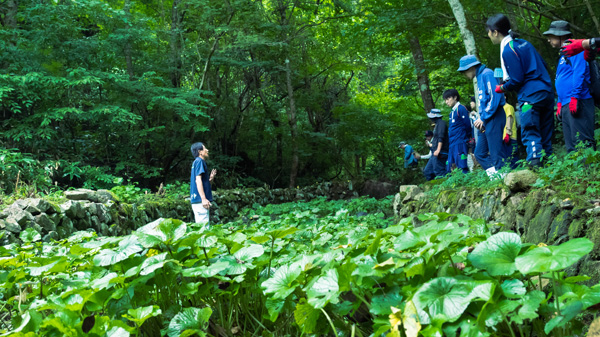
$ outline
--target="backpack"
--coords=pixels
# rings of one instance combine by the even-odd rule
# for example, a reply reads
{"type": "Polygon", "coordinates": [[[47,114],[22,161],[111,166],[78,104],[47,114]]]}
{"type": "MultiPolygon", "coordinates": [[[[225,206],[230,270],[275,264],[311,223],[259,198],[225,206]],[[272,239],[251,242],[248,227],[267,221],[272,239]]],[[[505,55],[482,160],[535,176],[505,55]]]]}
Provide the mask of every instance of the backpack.
{"type": "Polygon", "coordinates": [[[594,100],[594,103],[596,107],[600,108],[600,67],[595,59],[589,62],[590,76],[590,92],[594,100]]]}

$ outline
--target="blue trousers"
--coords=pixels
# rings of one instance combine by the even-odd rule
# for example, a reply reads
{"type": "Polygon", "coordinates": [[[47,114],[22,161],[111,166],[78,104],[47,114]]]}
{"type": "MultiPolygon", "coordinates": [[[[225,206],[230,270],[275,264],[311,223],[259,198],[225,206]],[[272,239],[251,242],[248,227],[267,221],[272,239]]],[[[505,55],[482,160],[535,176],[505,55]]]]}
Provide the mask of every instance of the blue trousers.
{"type": "Polygon", "coordinates": [[[433,180],[437,177],[442,177],[447,174],[446,167],[446,162],[447,154],[439,154],[439,157],[432,155],[428,161],[425,167],[424,172],[425,177],[427,181],[433,180]]]}
{"type": "Polygon", "coordinates": [[[578,108],[576,114],[571,114],[568,104],[563,105],[561,112],[565,144],[568,152],[574,151],[576,146],[579,142],[583,142],[586,147],[596,148],[596,144],[594,136],[595,116],[595,110],[593,98],[580,100],[578,102],[578,108]]]}
{"type": "Polygon", "coordinates": [[[541,159],[543,151],[547,157],[553,153],[551,140],[553,132],[553,114],[554,100],[552,94],[548,93],[546,98],[533,104],[525,103],[521,106],[521,110],[520,114],[521,118],[522,141],[527,151],[527,161],[531,161],[535,159],[541,159]]]}
{"type": "Polygon", "coordinates": [[[509,146],[503,142],[503,133],[506,123],[506,116],[503,108],[501,105],[497,111],[493,114],[491,118],[484,122],[485,131],[481,133],[474,153],[477,160],[483,169],[487,169],[494,166],[497,171],[502,168],[510,154],[509,146]]]}
{"type": "Polygon", "coordinates": [[[452,165],[455,164],[458,168],[462,169],[463,173],[468,173],[469,171],[467,162],[468,150],[467,144],[463,142],[456,144],[451,144],[449,150],[447,167],[447,171],[450,172],[452,169],[452,165]]]}

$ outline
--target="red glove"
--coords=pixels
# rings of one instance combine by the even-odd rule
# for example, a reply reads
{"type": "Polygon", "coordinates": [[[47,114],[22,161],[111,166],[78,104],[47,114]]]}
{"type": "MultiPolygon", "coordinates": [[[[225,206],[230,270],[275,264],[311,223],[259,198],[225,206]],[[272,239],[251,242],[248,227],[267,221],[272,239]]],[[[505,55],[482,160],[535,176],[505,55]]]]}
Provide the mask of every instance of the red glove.
{"type": "Polygon", "coordinates": [[[497,85],[495,89],[495,92],[501,94],[505,92],[504,89],[502,85],[497,85]]]}
{"type": "Polygon", "coordinates": [[[594,61],[596,54],[594,51],[590,50],[585,50],[584,53],[584,59],[588,62],[594,61]]]}
{"type": "Polygon", "coordinates": [[[569,57],[576,55],[584,51],[584,49],[582,45],[583,39],[573,40],[575,39],[570,39],[566,41],[567,45],[561,47],[561,52],[565,55],[569,57]]]}
{"type": "Polygon", "coordinates": [[[509,144],[510,140],[510,135],[508,134],[506,134],[503,140],[505,144],[509,144]]]}
{"type": "Polygon", "coordinates": [[[562,105],[559,101],[557,104],[557,106],[556,117],[559,118],[560,118],[561,114],[562,105]]]}
{"type": "Polygon", "coordinates": [[[575,114],[577,111],[578,106],[578,102],[577,98],[573,97],[572,97],[570,102],[569,105],[569,109],[572,114],[575,114]]]}

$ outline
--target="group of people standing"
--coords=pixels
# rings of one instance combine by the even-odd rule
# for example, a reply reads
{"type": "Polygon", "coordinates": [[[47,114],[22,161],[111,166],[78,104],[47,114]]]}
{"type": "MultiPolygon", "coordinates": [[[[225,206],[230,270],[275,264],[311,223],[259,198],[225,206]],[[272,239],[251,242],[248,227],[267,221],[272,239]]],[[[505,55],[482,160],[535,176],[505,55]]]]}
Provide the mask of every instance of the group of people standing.
{"type": "MultiPolygon", "coordinates": [[[[473,55],[467,55],[460,58],[458,70],[469,80],[477,79],[477,89],[479,111],[472,120],[467,108],[460,103],[460,95],[456,89],[446,90],[443,94],[444,101],[451,109],[447,125],[439,109],[433,109],[426,114],[434,125],[433,132],[425,133],[430,153],[427,157],[416,153],[410,154],[416,159],[430,158],[424,170],[427,181],[446,174],[455,167],[465,172],[469,172],[469,156],[472,151],[477,162],[492,176],[505,165],[514,168],[518,159],[517,124],[520,124],[521,139],[527,153],[526,160],[531,167],[538,167],[553,153],[552,142],[554,115],[562,119],[564,137],[567,151],[574,151],[577,144],[581,143],[585,146],[595,148],[596,144],[594,138],[595,110],[591,87],[589,62],[595,58],[596,39],[582,40],[572,40],[569,22],[555,20],[544,34],[553,48],[561,48],[561,55],[556,72],[555,85],[558,98],[556,102],[546,63],[530,42],[519,38],[512,31],[509,19],[501,13],[489,18],[486,24],[488,36],[493,43],[500,45],[501,69],[490,70],[473,55]],[[506,102],[504,92],[517,91],[517,117],[514,107],[506,102]]],[[[402,145],[407,156],[406,144],[402,145]]]]}

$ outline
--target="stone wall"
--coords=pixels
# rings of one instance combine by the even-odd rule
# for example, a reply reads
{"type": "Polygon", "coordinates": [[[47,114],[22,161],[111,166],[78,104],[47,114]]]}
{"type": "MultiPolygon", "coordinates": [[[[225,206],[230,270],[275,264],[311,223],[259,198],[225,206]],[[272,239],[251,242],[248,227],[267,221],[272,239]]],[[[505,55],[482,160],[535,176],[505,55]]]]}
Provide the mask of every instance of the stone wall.
{"type": "MultiPolygon", "coordinates": [[[[100,235],[107,236],[125,235],[138,228],[158,218],[174,218],[186,221],[193,221],[189,200],[172,200],[158,197],[151,198],[140,204],[131,204],[120,202],[111,192],[104,190],[95,191],[82,189],[64,192],[68,201],[58,204],[47,200],[34,198],[18,200],[0,212],[0,245],[17,242],[21,231],[28,228],[33,228],[41,234],[44,241],[64,239],[74,232],[82,230],[92,230],[100,235]]],[[[230,221],[237,217],[238,211],[246,207],[303,200],[308,201],[318,197],[326,197],[330,199],[342,199],[357,196],[357,192],[349,190],[346,186],[325,183],[300,189],[270,189],[262,188],[218,191],[214,193],[215,201],[211,214],[212,223],[230,221]]]]}
{"type": "MultiPolygon", "coordinates": [[[[505,177],[505,186],[491,190],[472,188],[445,190],[434,196],[424,193],[422,187],[413,185],[400,187],[400,192],[394,197],[394,214],[401,218],[415,214],[429,212],[444,212],[456,214],[463,214],[475,219],[482,219],[489,223],[495,224],[497,230],[513,231],[520,234],[524,242],[533,243],[559,244],[574,238],[586,237],[593,241],[595,245],[591,253],[577,264],[570,272],[592,276],[590,283],[596,284],[600,282],[600,200],[590,200],[578,195],[571,195],[566,191],[557,191],[550,188],[536,189],[530,187],[535,181],[535,177],[530,176],[526,179],[518,179],[517,183],[509,179],[516,179],[514,175],[505,177]]],[[[528,171],[519,175],[529,174],[528,171]]]]}

